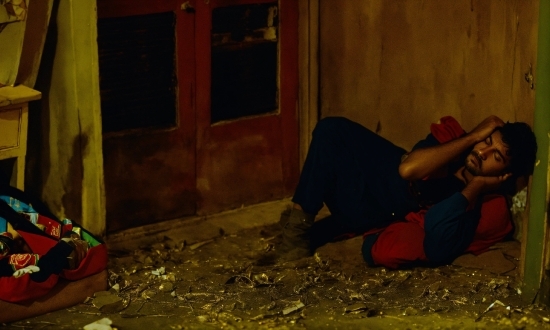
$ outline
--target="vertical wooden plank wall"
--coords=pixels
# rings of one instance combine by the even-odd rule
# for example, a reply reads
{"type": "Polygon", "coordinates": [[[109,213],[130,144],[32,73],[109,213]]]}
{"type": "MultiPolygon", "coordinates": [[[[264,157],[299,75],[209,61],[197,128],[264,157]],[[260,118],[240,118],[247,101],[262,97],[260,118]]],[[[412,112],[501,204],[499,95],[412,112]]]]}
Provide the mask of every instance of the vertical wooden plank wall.
{"type": "Polygon", "coordinates": [[[429,124],[446,115],[454,115],[468,131],[488,115],[495,114],[506,120],[532,123],[535,93],[524,76],[536,62],[538,0],[499,1],[495,0],[463,0],[450,2],[434,0],[418,1],[349,0],[335,1],[320,0],[320,99],[322,116],[342,115],[357,121],[407,149],[427,134],[429,124]]]}

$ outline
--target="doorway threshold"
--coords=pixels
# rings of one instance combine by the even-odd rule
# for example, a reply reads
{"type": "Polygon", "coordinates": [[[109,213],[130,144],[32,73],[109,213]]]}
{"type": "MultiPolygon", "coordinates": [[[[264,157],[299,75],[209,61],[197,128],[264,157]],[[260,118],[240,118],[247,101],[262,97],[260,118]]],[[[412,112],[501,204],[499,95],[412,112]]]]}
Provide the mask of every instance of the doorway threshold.
{"type": "Polygon", "coordinates": [[[285,199],[256,204],[205,216],[193,216],[164,221],[124,230],[108,234],[106,240],[107,246],[111,251],[124,250],[133,250],[143,246],[162,242],[167,238],[180,242],[184,241],[188,244],[192,244],[224,235],[233,234],[245,229],[274,224],[279,221],[280,213],[292,203],[290,197],[285,199]]]}

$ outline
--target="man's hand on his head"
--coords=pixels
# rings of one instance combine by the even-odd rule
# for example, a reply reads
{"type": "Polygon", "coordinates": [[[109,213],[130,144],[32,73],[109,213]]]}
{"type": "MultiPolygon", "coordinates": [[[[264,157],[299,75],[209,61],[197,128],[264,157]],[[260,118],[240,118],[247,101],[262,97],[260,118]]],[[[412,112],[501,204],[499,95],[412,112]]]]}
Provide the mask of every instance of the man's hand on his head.
{"type": "Polygon", "coordinates": [[[504,121],[496,116],[492,115],[485,119],[472,130],[469,134],[475,136],[476,143],[484,140],[493,133],[496,128],[504,126],[504,121]]]}

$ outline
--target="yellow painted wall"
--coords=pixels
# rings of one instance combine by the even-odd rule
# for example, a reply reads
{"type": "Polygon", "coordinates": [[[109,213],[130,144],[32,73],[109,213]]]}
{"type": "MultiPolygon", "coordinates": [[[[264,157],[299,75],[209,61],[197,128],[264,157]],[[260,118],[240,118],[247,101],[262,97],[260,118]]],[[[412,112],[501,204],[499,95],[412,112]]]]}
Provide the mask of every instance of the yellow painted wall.
{"type": "Polygon", "coordinates": [[[16,21],[8,23],[0,23],[0,87],[5,85],[8,86],[14,86],[17,75],[17,69],[19,65],[23,43],[23,39],[27,22],[26,20],[24,21],[16,21]]]}
{"type": "Polygon", "coordinates": [[[320,0],[320,100],[322,116],[341,115],[357,121],[373,130],[378,128],[381,135],[408,149],[428,133],[429,124],[446,115],[454,115],[468,131],[489,114],[497,114],[505,120],[533,122],[534,94],[524,77],[530,66],[535,65],[538,15],[538,0],[466,0],[452,1],[430,0],[342,0],[336,1],[320,0]]]}
{"type": "Polygon", "coordinates": [[[30,165],[27,171],[29,190],[39,192],[40,197],[59,218],[67,217],[80,223],[96,234],[103,234],[105,230],[105,207],[103,181],[103,169],[98,60],[96,19],[96,0],[65,0],[54,2],[43,56],[35,88],[43,93],[42,101],[31,109],[30,119],[28,160],[30,165]]]}

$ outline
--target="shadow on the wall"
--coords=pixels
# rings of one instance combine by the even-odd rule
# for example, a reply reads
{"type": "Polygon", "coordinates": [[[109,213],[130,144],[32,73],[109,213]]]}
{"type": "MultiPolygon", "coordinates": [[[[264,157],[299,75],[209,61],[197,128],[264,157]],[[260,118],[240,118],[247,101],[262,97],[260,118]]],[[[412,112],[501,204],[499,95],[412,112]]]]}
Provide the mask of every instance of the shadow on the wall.
{"type": "Polygon", "coordinates": [[[72,152],[69,162],[67,178],[69,179],[65,186],[65,193],[62,198],[62,204],[64,208],[66,217],[71,219],[80,221],[82,217],[82,188],[83,176],[82,155],[88,147],[89,137],[85,134],[80,134],[74,138],[72,145],[72,152]]]}
{"type": "MultiPolygon", "coordinates": [[[[42,92],[42,99],[38,101],[30,102],[29,107],[29,115],[25,179],[25,190],[33,192],[39,196],[42,196],[43,188],[51,169],[56,164],[50,164],[50,142],[49,138],[50,130],[49,98],[55,53],[56,52],[58,28],[57,27],[57,19],[59,4],[59,0],[54,0],[42,55],[36,82],[34,89],[42,92]]],[[[57,211],[52,209],[53,212],[57,211]]]]}
{"type": "Polygon", "coordinates": [[[13,162],[8,162],[12,159],[8,160],[0,161],[0,187],[5,186],[10,184],[10,172],[9,170],[10,164],[12,168],[13,166],[13,162]],[[7,164],[9,165],[7,167],[6,163],[7,164]]]}

